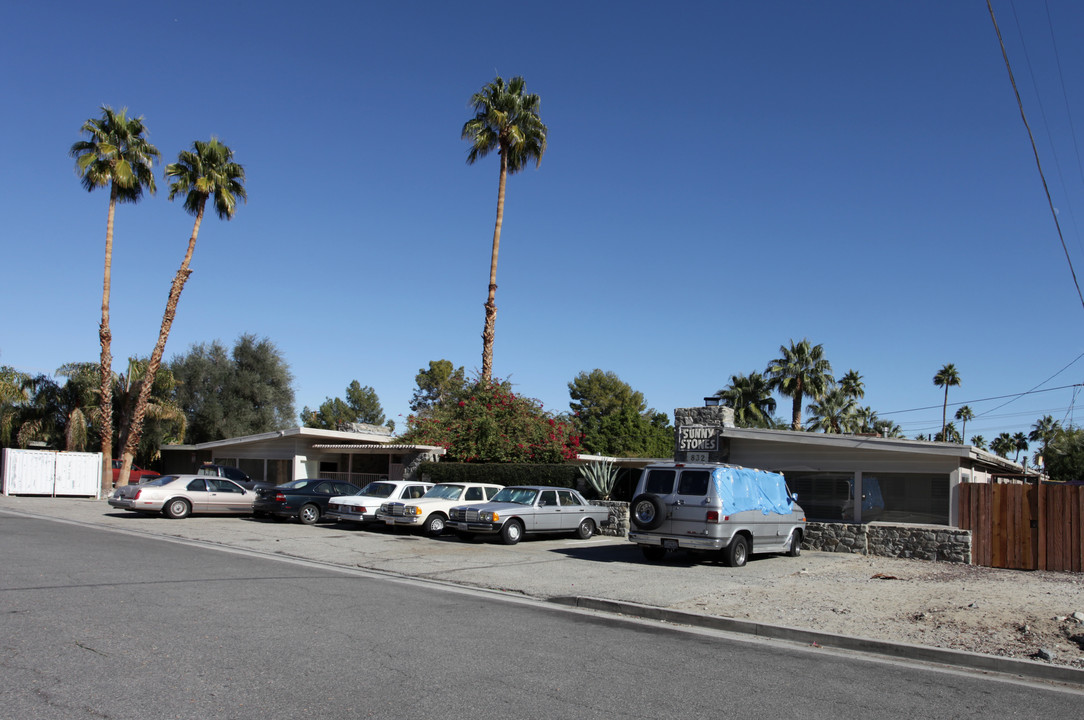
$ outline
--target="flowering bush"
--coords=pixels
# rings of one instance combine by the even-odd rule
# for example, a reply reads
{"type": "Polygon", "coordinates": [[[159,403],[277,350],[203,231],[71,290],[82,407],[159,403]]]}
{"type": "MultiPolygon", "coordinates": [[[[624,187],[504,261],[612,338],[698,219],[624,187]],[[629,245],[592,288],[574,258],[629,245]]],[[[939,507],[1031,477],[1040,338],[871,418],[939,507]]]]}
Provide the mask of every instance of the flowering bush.
{"type": "Polygon", "coordinates": [[[459,401],[438,405],[424,416],[411,415],[407,419],[407,431],[401,439],[408,442],[440,446],[447,449],[446,459],[459,462],[556,463],[575,458],[580,449],[580,436],[570,423],[546,413],[539,401],[513,393],[509,382],[479,379],[468,387],[459,401]]]}

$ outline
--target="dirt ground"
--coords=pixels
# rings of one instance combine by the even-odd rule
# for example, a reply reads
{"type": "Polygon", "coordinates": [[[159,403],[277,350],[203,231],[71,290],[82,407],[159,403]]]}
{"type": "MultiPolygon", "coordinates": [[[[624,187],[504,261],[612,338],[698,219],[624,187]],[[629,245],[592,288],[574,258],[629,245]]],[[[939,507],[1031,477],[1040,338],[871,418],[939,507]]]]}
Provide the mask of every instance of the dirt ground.
{"type": "Polygon", "coordinates": [[[829,564],[810,562],[797,571],[774,579],[759,577],[756,581],[704,595],[682,604],[681,609],[840,634],[970,651],[1015,658],[1037,658],[1084,669],[1084,575],[1073,573],[1012,571],[958,564],[849,555],[829,564]]]}

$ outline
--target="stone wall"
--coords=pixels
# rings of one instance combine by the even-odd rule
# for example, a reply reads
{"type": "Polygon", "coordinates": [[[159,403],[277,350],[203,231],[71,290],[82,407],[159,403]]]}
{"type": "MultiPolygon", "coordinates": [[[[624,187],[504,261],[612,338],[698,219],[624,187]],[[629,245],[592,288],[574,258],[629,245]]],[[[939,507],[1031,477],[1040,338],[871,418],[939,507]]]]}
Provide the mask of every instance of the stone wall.
{"type": "Polygon", "coordinates": [[[590,504],[606,507],[610,510],[610,524],[598,528],[598,535],[621,537],[626,537],[629,529],[629,503],[620,501],[598,500],[592,500],[590,504]]]}
{"type": "Polygon", "coordinates": [[[853,553],[891,557],[910,558],[971,564],[971,531],[941,526],[923,526],[901,525],[826,523],[808,522],[802,548],[821,551],[853,553]]]}

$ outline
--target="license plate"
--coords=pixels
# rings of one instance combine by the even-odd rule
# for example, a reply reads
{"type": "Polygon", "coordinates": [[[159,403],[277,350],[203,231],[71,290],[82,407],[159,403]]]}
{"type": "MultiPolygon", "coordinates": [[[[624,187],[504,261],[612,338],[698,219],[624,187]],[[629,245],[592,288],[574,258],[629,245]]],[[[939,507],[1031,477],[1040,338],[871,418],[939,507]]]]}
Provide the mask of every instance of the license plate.
{"type": "Polygon", "coordinates": [[[678,541],[673,539],[662,539],[662,547],[666,550],[678,550],[678,541]]]}
{"type": "Polygon", "coordinates": [[[385,520],[386,525],[395,525],[395,521],[393,519],[387,518],[385,520]]]}

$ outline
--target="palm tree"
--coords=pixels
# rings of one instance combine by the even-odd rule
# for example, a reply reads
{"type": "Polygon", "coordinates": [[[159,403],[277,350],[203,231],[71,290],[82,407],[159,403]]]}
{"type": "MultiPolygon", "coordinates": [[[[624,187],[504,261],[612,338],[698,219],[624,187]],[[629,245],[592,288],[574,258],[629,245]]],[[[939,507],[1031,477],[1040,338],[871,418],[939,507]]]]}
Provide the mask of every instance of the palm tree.
{"type": "MultiPolygon", "coordinates": [[[[61,406],[66,417],[65,428],[65,449],[69,451],[84,451],[88,444],[91,426],[101,427],[100,407],[97,402],[99,390],[96,384],[97,367],[94,363],[84,362],[66,363],[56,370],[56,375],[66,377],[67,381],[60,389],[61,406]]],[[[105,431],[112,432],[112,427],[107,427],[105,431]]]]}
{"type": "Polygon", "coordinates": [[[810,404],[807,408],[810,414],[809,429],[814,430],[821,430],[826,433],[834,433],[838,434],[852,431],[856,420],[856,407],[855,400],[838,386],[824,394],[820,400],[810,404]]]}
{"type": "Polygon", "coordinates": [[[247,195],[244,187],[245,173],[243,167],[233,161],[233,151],[213,136],[209,142],[195,141],[191,151],[181,151],[177,162],[166,166],[166,179],[172,178],[169,195],[171,201],[180,195],[184,196],[184,209],[195,218],[186,253],[171,286],[158,337],[146,370],[127,432],[122,465],[117,484],[126,484],[131,464],[141,438],[143,420],[151,390],[157,374],[182,290],[191,272],[189,268],[208,199],[212,199],[214,209],[219,218],[228,221],[235,215],[238,200],[246,201],[247,195]]]}
{"type": "Polygon", "coordinates": [[[765,428],[770,427],[772,415],[776,408],[776,401],[771,395],[771,389],[766,378],[761,373],[752,372],[747,376],[743,374],[732,375],[728,386],[718,391],[715,395],[722,399],[735,411],[735,424],[739,427],[752,427],[765,428]]]}
{"type": "Polygon", "coordinates": [[[958,372],[953,363],[950,363],[943,366],[935,375],[932,382],[938,387],[943,387],[945,391],[944,397],[942,431],[943,436],[947,420],[947,406],[948,388],[951,386],[960,386],[961,380],[958,372]]]}
{"type": "Polygon", "coordinates": [[[902,430],[898,424],[888,420],[876,420],[873,424],[873,431],[886,438],[904,438],[905,436],[902,430]]]}
{"type": "Polygon", "coordinates": [[[958,443],[962,443],[962,436],[960,432],[956,430],[954,423],[948,422],[945,426],[943,431],[935,436],[935,441],[958,443]]]}
{"type": "Polygon", "coordinates": [[[1007,458],[1007,454],[1015,448],[1013,438],[1006,432],[1002,432],[990,443],[990,449],[999,456],[1007,458]]]}
{"type": "Polygon", "coordinates": [[[856,400],[864,398],[864,384],[862,380],[862,376],[855,370],[851,369],[839,380],[839,385],[845,394],[856,400]]]}
{"type": "Polygon", "coordinates": [[[101,351],[99,373],[102,460],[103,464],[102,493],[109,493],[112,477],[112,423],[112,388],[110,315],[111,263],[115,208],[117,203],[136,203],[142,198],[144,187],[153,194],[156,190],[152,166],[160,157],[159,150],[146,139],[143,118],[128,118],[126,107],[117,112],[108,106],[102,106],[102,118],[88,119],[79,130],[87,136],[71,146],[68,154],[76,160],[76,170],[86,191],[90,191],[109,185],[110,195],[107,217],[101,319],[99,332],[101,351]]]}
{"type": "Polygon", "coordinates": [[[771,388],[792,399],[792,416],[791,429],[802,430],[801,412],[802,402],[806,396],[818,401],[832,384],[831,365],[823,356],[823,345],[812,346],[807,338],[797,343],[791,339],[789,349],[786,345],[780,347],[781,357],[770,362],[766,371],[771,388]]]}
{"type": "Polygon", "coordinates": [[[875,427],[881,422],[876,412],[871,406],[862,406],[855,409],[854,414],[855,432],[864,433],[872,433],[876,432],[875,427]]]}
{"type": "Polygon", "coordinates": [[[980,435],[976,435],[971,437],[970,442],[971,445],[979,449],[986,449],[986,442],[984,436],[980,435]]]}
{"type": "Polygon", "coordinates": [[[962,422],[960,434],[961,438],[966,436],[966,423],[970,420],[974,419],[974,413],[968,405],[964,405],[957,409],[954,418],[962,422]]]}
{"type": "Polygon", "coordinates": [[[1036,421],[1031,431],[1027,436],[1030,441],[1040,443],[1040,447],[1037,453],[1037,457],[1045,455],[1047,447],[1061,428],[1060,423],[1054,419],[1051,415],[1047,415],[1036,421]]]}
{"type": "Polygon", "coordinates": [[[507,84],[499,76],[471,97],[470,103],[476,115],[464,124],[461,137],[472,142],[467,161],[469,165],[496,149],[500,158],[496,219],[492,247],[488,296],[485,305],[485,324],[483,333],[482,378],[488,382],[491,378],[496,309],[495,300],[497,266],[504,207],[506,177],[521,170],[533,159],[538,167],[546,148],[547,128],[539,118],[540,100],[537,94],[525,94],[525,80],[521,77],[513,77],[507,84]]]}
{"type": "Polygon", "coordinates": [[[1019,462],[1019,456],[1021,451],[1027,451],[1029,447],[1027,437],[1023,432],[1017,432],[1011,437],[1012,449],[1016,451],[1014,458],[1014,462],[1019,462]]]}

